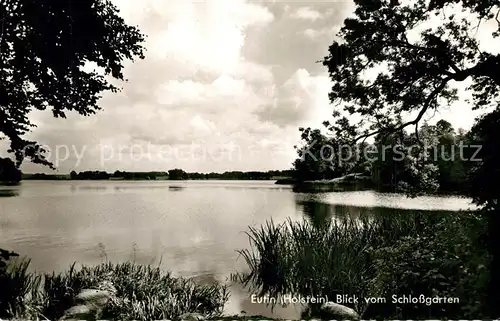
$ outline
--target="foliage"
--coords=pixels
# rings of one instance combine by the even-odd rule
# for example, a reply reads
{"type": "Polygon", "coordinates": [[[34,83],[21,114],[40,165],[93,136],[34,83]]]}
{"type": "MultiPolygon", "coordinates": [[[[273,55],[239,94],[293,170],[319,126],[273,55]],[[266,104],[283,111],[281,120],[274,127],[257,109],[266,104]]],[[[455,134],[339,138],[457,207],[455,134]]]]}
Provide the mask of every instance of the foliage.
{"type": "Polygon", "coordinates": [[[389,147],[389,152],[378,156],[373,167],[379,171],[374,179],[377,185],[381,185],[393,190],[404,192],[414,195],[439,192],[444,193],[466,193],[468,188],[466,178],[474,158],[465,154],[465,149],[470,148],[464,134],[458,136],[449,122],[441,120],[434,125],[423,124],[418,135],[404,132],[385,136],[378,135],[374,144],[380,152],[389,147]]]}
{"type": "MultiPolygon", "coordinates": [[[[342,103],[344,111],[351,115],[360,115],[362,120],[354,125],[336,109],[333,115],[335,119],[332,125],[327,121],[327,129],[347,142],[355,135],[355,140],[398,132],[408,126],[415,125],[415,138],[420,141],[418,127],[427,111],[439,109],[442,105],[449,104],[457,99],[457,91],[449,85],[471,79],[473,84],[467,88],[471,92],[476,109],[498,106],[500,79],[499,75],[500,55],[480,50],[475,35],[482,25],[498,17],[500,8],[496,2],[487,0],[477,2],[465,1],[440,1],[438,6],[423,0],[401,4],[378,1],[358,1],[354,16],[346,19],[339,35],[341,41],[333,43],[329,49],[329,54],[322,63],[328,68],[333,84],[330,98],[332,102],[342,103]],[[441,26],[416,29],[431,19],[441,20],[441,26]],[[414,120],[402,121],[402,113],[418,112],[414,120]],[[468,15],[467,20],[460,17],[460,10],[468,15]],[[375,74],[370,79],[366,78],[367,73],[375,74]]],[[[472,131],[482,131],[481,138],[491,137],[491,144],[496,140],[491,124],[496,121],[499,112],[493,112],[481,120],[472,131]]],[[[447,123],[442,122],[436,127],[441,133],[440,145],[450,140],[454,132],[447,123]]],[[[458,169],[446,168],[442,161],[440,175],[458,169]]],[[[408,184],[417,189],[428,185],[417,182],[408,184]]],[[[422,179],[428,178],[428,171],[423,171],[422,179]]],[[[495,39],[499,34],[497,29],[492,35],[495,39]]],[[[483,184],[483,192],[490,187],[483,184]]],[[[484,196],[489,200],[488,191],[484,196]]],[[[443,188],[450,188],[446,183],[443,188]]]]}
{"type": "MultiPolygon", "coordinates": [[[[473,83],[470,87],[477,108],[493,105],[498,97],[497,87],[500,83],[498,72],[499,56],[478,50],[478,43],[471,31],[475,26],[471,20],[480,19],[483,24],[494,18],[495,2],[485,0],[477,2],[459,1],[463,11],[470,14],[469,20],[461,19],[456,10],[438,10],[429,6],[427,1],[420,0],[394,6],[388,1],[358,1],[354,16],[346,19],[339,35],[342,42],[334,42],[329,49],[329,54],[322,63],[327,66],[334,83],[330,95],[332,102],[343,101],[344,110],[351,114],[360,114],[363,118],[356,128],[362,131],[361,136],[373,136],[381,132],[396,131],[406,126],[418,124],[427,110],[438,108],[440,104],[448,104],[457,99],[457,91],[449,87],[451,81],[460,82],[470,77],[473,83]],[[415,29],[419,25],[434,17],[442,21],[442,25],[435,28],[415,29]],[[401,113],[419,110],[418,116],[414,120],[407,122],[401,122],[401,113]],[[367,70],[376,74],[371,81],[365,77],[367,70]],[[410,30],[417,33],[416,40],[410,41],[409,36],[410,30]],[[477,12],[475,4],[483,7],[477,12]]],[[[353,126],[342,117],[331,128],[353,126]]]]}
{"type": "Polygon", "coordinates": [[[329,137],[322,133],[320,129],[314,129],[308,128],[298,128],[301,132],[302,146],[295,146],[299,157],[293,162],[294,170],[293,175],[296,180],[300,182],[314,180],[330,179],[342,176],[352,171],[357,172],[364,172],[369,171],[370,164],[367,159],[367,155],[361,152],[367,147],[363,144],[351,148],[343,148],[351,146],[343,146],[341,141],[335,139],[335,137],[329,137]]]}
{"type": "MultiPolygon", "coordinates": [[[[385,136],[391,133],[400,133],[406,126],[415,126],[414,140],[421,142],[421,136],[425,136],[425,127],[418,131],[425,113],[457,100],[457,91],[449,85],[471,79],[473,84],[467,88],[472,93],[475,109],[498,106],[498,97],[500,56],[480,49],[475,35],[484,23],[499,17],[500,8],[496,2],[487,0],[477,2],[465,1],[439,1],[437,6],[421,0],[399,4],[389,1],[371,1],[358,1],[354,16],[346,19],[339,35],[341,41],[332,43],[323,63],[328,69],[333,83],[330,99],[335,103],[342,103],[343,110],[351,115],[360,115],[362,120],[354,125],[336,109],[333,123],[325,122],[328,130],[338,139],[351,143],[372,136],[385,136]],[[441,26],[416,29],[431,19],[441,20],[441,26]],[[410,121],[402,121],[402,115],[417,111],[417,117],[410,121]],[[469,15],[467,20],[460,17],[460,10],[469,15]],[[367,78],[368,73],[374,75],[367,78]]],[[[442,189],[449,191],[465,180],[460,165],[449,162],[440,162],[439,182],[442,189]],[[453,182],[442,181],[446,175],[461,176],[453,182]]],[[[422,170],[416,170],[413,182],[403,184],[417,191],[430,187],[429,182],[420,183],[418,179],[428,180],[433,169],[418,160],[422,170]]],[[[442,121],[432,130],[440,135],[437,145],[452,144],[454,134],[450,124],[442,121]]],[[[483,119],[473,130],[480,131],[482,126],[492,122],[498,113],[491,113],[488,121],[483,119]]],[[[482,137],[497,137],[483,132],[482,137]]],[[[492,35],[495,39],[498,35],[498,30],[492,35]]]]}
{"type": "Polygon", "coordinates": [[[4,182],[11,183],[16,183],[20,182],[22,177],[21,171],[17,168],[16,167],[13,161],[9,158],[0,158],[0,183],[4,182]]]}
{"type": "MultiPolygon", "coordinates": [[[[259,229],[251,228],[249,233],[251,248],[240,252],[248,265],[250,272],[242,274],[243,282],[251,286],[258,295],[275,297],[286,294],[333,298],[338,294],[356,295],[360,297],[385,297],[389,303],[368,305],[361,299],[358,304],[346,304],[361,313],[363,318],[426,318],[448,316],[448,312],[454,312],[453,316],[476,318],[485,314],[480,303],[484,293],[487,258],[480,246],[471,241],[477,239],[478,231],[484,233],[484,224],[470,213],[459,215],[453,213],[442,214],[417,212],[412,214],[363,216],[358,220],[350,217],[325,221],[321,227],[307,222],[292,222],[276,225],[271,221],[259,229]],[[451,307],[444,311],[427,309],[427,307],[414,309],[391,303],[391,295],[428,294],[428,289],[432,290],[431,295],[458,297],[462,299],[461,304],[451,307]],[[477,273],[483,277],[477,280],[477,273]]],[[[312,306],[313,313],[317,312],[317,307],[312,306]]]]}
{"type": "Polygon", "coordinates": [[[334,178],[345,175],[351,172],[364,173],[371,177],[373,185],[379,190],[397,192],[404,192],[414,195],[429,193],[466,193],[468,188],[467,181],[467,175],[471,170],[474,158],[475,149],[469,146],[471,132],[458,131],[462,134],[457,134],[449,122],[441,120],[434,125],[422,124],[419,134],[403,132],[386,135],[378,134],[373,143],[362,143],[351,147],[352,158],[348,158],[349,145],[340,145],[341,141],[336,140],[335,136],[330,138],[323,134],[319,129],[301,128],[303,142],[303,146],[297,149],[299,158],[294,163],[295,177],[300,181],[334,178]],[[328,161],[321,157],[321,146],[333,146],[333,155],[327,155],[335,161],[328,161]]]}
{"type": "Polygon", "coordinates": [[[418,297],[422,294],[427,297],[457,297],[461,303],[437,304],[432,304],[424,308],[420,305],[404,304],[399,306],[391,303],[369,307],[374,310],[367,312],[390,315],[394,318],[407,319],[438,318],[471,318],[486,317],[484,303],[489,274],[487,268],[489,255],[480,243],[480,236],[485,233],[485,221],[479,217],[469,213],[452,215],[435,224],[426,226],[425,233],[416,237],[407,236],[397,240],[394,244],[378,249],[374,252],[374,263],[378,272],[378,283],[383,285],[386,296],[406,294],[418,297]]]}
{"type": "Polygon", "coordinates": [[[187,179],[187,174],[184,170],[180,169],[171,169],[173,170],[169,170],[168,175],[169,175],[169,179],[174,180],[182,180],[187,179]]]}
{"type": "Polygon", "coordinates": [[[4,275],[9,283],[3,283],[2,289],[12,289],[6,293],[10,293],[7,301],[0,301],[11,305],[1,306],[0,315],[7,317],[38,318],[59,319],[67,309],[74,305],[74,298],[84,288],[96,288],[105,281],[111,282],[117,290],[116,296],[107,306],[103,312],[102,318],[112,320],[152,320],[171,319],[188,312],[196,312],[211,316],[219,316],[228,298],[227,288],[220,284],[198,285],[190,279],[176,278],[167,273],[162,273],[159,267],[137,265],[129,262],[117,264],[106,263],[93,267],[82,266],[78,271],[73,264],[68,271],[58,274],[46,274],[42,276],[26,272],[29,262],[4,275]],[[15,310],[6,308],[16,306],[15,310]]]}
{"type": "Polygon", "coordinates": [[[149,180],[154,179],[152,180],[163,177],[168,177],[168,173],[166,172],[129,172],[116,170],[113,174],[109,176],[116,179],[136,180],[143,179],[149,180]]]}
{"type": "Polygon", "coordinates": [[[104,171],[86,171],[78,173],[74,172],[70,173],[70,178],[72,179],[85,180],[93,179],[100,180],[104,180],[109,179],[111,175],[104,171]]]}
{"type": "Polygon", "coordinates": [[[500,162],[499,154],[500,142],[499,138],[500,130],[500,109],[495,111],[480,118],[471,132],[471,138],[472,142],[482,146],[477,156],[481,161],[474,166],[471,171],[470,178],[472,182],[471,194],[477,204],[483,206],[485,210],[493,210],[498,209],[500,197],[500,188],[498,184],[500,177],[500,170],[499,166],[500,162]]]}
{"type": "Polygon", "coordinates": [[[101,92],[119,90],[105,76],[123,80],[123,61],[144,58],[142,44],[144,37],[137,28],[126,24],[118,14],[118,9],[108,0],[56,1],[43,1],[13,0],[2,3],[1,15],[0,60],[0,132],[10,140],[10,151],[15,154],[18,166],[26,156],[36,163],[51,165],[43,154],[43,148],[35,142],[22,138],[34,125],[28,118],[29,111],[51,109],[54,117],[66,118],[66,111],[74,111],[85,116],[92,114],[99,110],[98,101],[101,92]],[[92,63],[96,64],[104,72],[83,69],[92,63]]]}

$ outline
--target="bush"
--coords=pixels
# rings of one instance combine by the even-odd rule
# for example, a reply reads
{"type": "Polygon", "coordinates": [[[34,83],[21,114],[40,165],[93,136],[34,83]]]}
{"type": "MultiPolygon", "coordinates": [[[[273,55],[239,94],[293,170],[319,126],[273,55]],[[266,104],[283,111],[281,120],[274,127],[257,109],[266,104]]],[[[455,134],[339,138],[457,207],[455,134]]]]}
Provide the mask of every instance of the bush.
{"type": "Polygon", "coordinates": [[[484,312],[485,293],[489,275],[487,269],[489,258],[486,248],[480,241],[486,230],[485,220],[475,215],[467,214],[455,214],[442,219],[437,224],[429,225],[423,233],[416,237],[403,237],[394,244],[379,249],[374,252],[378,283],[382,285],[387,298],[393,295],[409,295],[418,296],[422,294],[428,297],[457,297],[460,303],[421,305],[414,305],[410,304],[398,305],[390,303],[369,309],[364,317],[370,318],[389,314],[393,318],[407,319],[422,318],[471,318],[485,317],[484,312]]]}

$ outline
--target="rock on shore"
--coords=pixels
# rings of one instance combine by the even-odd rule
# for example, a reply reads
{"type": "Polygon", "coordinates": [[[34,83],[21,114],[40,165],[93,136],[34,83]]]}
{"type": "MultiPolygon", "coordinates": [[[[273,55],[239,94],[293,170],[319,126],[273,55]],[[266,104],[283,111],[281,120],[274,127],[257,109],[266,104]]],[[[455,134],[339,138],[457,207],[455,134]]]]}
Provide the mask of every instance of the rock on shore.
{"type": "Polygon", "coordinates": [[[97,320],[100,316],[104,308],[115,295],[116,294],[116,290],[110,282],[106,281],[99,285],[98,289],[83,289],[75,298],[76,305],[65,311],[64,316],[59,320],[97,320]]]}
{"type": "Polygon", "coordinates": [[[360,316],[356,311],[351,308],[332,302],[327,302],[322,305],[320,309],[322,313],[330,319],[353,320],[360,320],[360,316]]]}

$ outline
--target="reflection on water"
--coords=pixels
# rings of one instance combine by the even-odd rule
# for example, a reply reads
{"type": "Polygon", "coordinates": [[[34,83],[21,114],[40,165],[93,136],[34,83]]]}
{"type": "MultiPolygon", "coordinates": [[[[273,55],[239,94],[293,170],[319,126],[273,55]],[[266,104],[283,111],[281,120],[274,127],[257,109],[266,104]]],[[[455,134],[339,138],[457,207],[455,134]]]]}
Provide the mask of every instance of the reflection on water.
{"type": "MultiPolygon", "coordinates": [[[[329,192],[344,192],[347,187],[343,187],[338,185],[328,184],[317,184],[313,185],[307,184],[302,185],[296,185],[292,188],[294,192],[299,193],[315,194],[329,192]]],[[[366,191],[371,189],[364,187],[360,185],[351,185],[347,188],[351,191],[366,191]]]]}
{"type": "Polygon", "coordinates": [[[432,210],[444,210],[457,211],[462,210],[473,209],[476,207],[471,204],[471,200],[467,198],[454,196],[425,196],[413,198],[408,197],[403,194],[382,193],[371,191],[341,191],[337,192],[300,193],[295,194],[296,201],[309,201],[337,205],[355,205],[353,206],[372,208],[377,207],[399,209],[432,210]]]}
{"type": "Polygon", "coordinates": [[[333,205],[327,204],[310,201],[298,201],[297,206],[301,209],[303,213],[309,220],[313,226],[318,228],[322,226],[332,218],[335,213],[333,205]]]}
{"type": "Polygon", "coordinates": [[[19,195],[19,191],[16,189],[10,189],[0,188],[0,197],[10,197],[17,196],[19,195]]]}
{"type": "MultiPolygon", "coordinates": [[[[248,237],[245,233],[249,226],[256,227],[271,218],[278,224],[289,218],[293,220],[309,219],[317,227],[333,217],[341,215],[357,216],[378,213],[389,215],[412,212],[416,210],[432,210],[436,211],[465,209],[469,207],[469,200],[460,198],[432,197],[409,199],[401,195],[377,193],[370,191],[306,193],[294,193],[290,187],[275,184],[268,181],[191,181],[183,182],[161,181],[142,182],[124,181],[28,181],[17,187],[0,189],[0,193],[12,196],[0,198],[0,247],[9,249],[31,258],[32,268],[39,271],[63,271],[74,261],[87,265],[99,264],[106,258],[113,262],[133,260],[137,263],[158,265],[176,275],[196,278],[202,282],[224,281],[232,273],[246,269],[243,259],[238,257],[237,250],[247,248],[249,244],[248,237]],[[172,193],[171,186],[183,186],[172,193]]],[[[231,286],[231,297],[226,309],[227,314],[236,314],[243,310],[248,313],[286,319],[296,319],[300,317],[300,307],[292,306],[285,308],[277,307],[272,314],[271,309],[261,304],[252,303],[247,291],[237,284],[231,286]]]]}
{"type": "Polygon", "coordinates": [[[456,211],[442,210],[420,210],[404,209],[384,207],[364,207],[349,205],[320,203],[312,201],[303,201],[297,200],[297,206],[313,226],[320,227],[330,220],[334,217],[342,218],[346,217],[359,218],[367,218],[375,216],[400,216],[405,217],[417,213],[431,214],[435,215],[442,214],[451,214],[456,211]]]}
{"type": "Polygon", "coordinates": [[[80,190],[84,190],[101,191],[105,191],[107,190],[107,186],[79,186],[78,189],[80,190]]]}
{"type": "Polygon", "coordinates": [[[173,186],[165,185],[159,185],[155,186],[155,185],[150,186],[146,185],[143,186],[139,185],[135,186],[131,185],[133,186],[114,186],[114,189],[119,191],[120,190],[124,191],[129,190],[142,190],[146,189],[147,190],[160,189],[165,190],[170,188],[173,186]]]}

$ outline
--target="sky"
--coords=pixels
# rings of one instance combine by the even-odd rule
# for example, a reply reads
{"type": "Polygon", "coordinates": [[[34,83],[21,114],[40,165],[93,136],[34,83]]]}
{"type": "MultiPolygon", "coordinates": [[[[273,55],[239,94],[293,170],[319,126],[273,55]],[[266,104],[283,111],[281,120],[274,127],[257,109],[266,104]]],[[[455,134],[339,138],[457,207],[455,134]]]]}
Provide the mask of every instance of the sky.
{"type": "MultiPolygon", "coordinates": [[[[53,119],[51,112],[35,112],[29,116],[37,126],[28,137],[48,146],[51,152],[49,156],[61,173],[89,170],[166,171],[173,168],[181,168],[189,172],[210,172],[288,169],[296,156],[293,146],[300,141],[299,127],[320,127],[322,121],[329,119],[334,108],[327,99],[331,86],[325,67],[316,61],[324,58],[345,18],[352,13],[354,6],[352,1],[278,1],[212,0],[199,1],[179,0],[113,0],[127,23],[138,26],[146,36],[146,59],[125,64],[124,74],[128,80],[120,93],[105,93],[100,102],[102,109],[96,115],[85,117],[68,113],[68,119],[53,119]]],[[[433,116],[447,119],[457,128],[470,128],[476,115],[463,100],[433,116]]],[[[24,172],[52,172],[48,169],[26,162],[21,166],[24,172]]]]}

